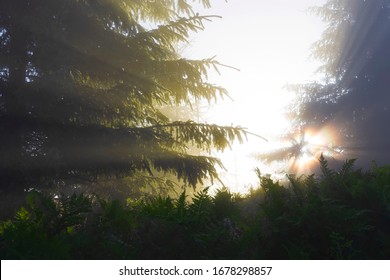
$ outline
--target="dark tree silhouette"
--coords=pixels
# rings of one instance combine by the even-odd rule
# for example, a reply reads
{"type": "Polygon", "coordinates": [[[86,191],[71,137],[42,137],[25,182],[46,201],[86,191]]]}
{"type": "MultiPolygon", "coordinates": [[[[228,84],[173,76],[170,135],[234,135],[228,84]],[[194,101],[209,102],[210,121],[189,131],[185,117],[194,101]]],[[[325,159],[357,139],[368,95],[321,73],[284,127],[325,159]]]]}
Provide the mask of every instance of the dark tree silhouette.
{"type": "MultiPolygon", "coordinates": [[[[190,120],[173,122],[158,109],[163,105],[191,104],[198,100],[205,99],[210,101],[226,94],[226,90],[207,82],[207,70],[220,66],[214,59],[190,60],[180,57],[175,48],[178,43],[186,42],[190,32],[203,29],[203,23],[213,17],[197,15],[187,0],[151,1],[127,0],[117,1],[67,0],[63,1],[23,0],[2,0],[0,7],[0,189],[5,190],[19,190],[32,187],[55,186],[142,174],[152,178],[156,172],[169,172],[193,186],[206,178],[218,177],[215,166],[221,162],[216,158],[188,153],[188,144],[206,150],[213,148],[224,149],[235,139],[241,139],[246,132],[238,127],[223,127],[195,122],[190,120]]],[[[209,0],[201,0],[204,6],[210,6],[209,0]]]]}
{"type": "Polygon", "coordinates": [[[322,62],[319,72],[323,74],[324,80],[305,84],[288,86],[298,95],[297,103],[291,105],[290,116],[294,121],[295,128],[300,129],[307,126],[319,128],[330,124],[337,128],[336,133],[341,141],[346,157],[358,157],[361,164],[365,165],[374,159],[382,163],[386,162],[390,155],[390,134],[387,123],[390,118],[390,96],[389,92],[390,82],[390,1],[384,0],[329,0],[324,6],[311,9],[327,23],[327,27],[319,41],[314,44],[313,56],[322,62]]]}

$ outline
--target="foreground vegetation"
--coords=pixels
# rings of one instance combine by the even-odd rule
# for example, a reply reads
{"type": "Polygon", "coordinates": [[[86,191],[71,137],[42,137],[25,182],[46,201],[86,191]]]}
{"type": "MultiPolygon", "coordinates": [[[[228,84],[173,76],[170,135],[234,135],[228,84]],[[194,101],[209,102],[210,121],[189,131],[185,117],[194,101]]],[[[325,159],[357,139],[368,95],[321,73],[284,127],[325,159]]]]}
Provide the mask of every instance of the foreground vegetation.
{"type": "Polygon", "coordinates": [[[50,197],[38,192],[29,192],[27,205],[19,209],[13,219],[1,222],[0,231],[1,259],[386,259],[390,254],[390,166],[373,166],[370,171],[353,170],[353,160],[347,161],[338,172],[332,171],[322,157],[320,162],[323,175],[317,178],[313,175],[299,177],[289,176],[289,186],[285,187],[258,172],[260,182],[259,187],[244,196],[230,193],[228,189],[221,189],[211,196],[207,188],[199,192],[190,200],[184,192],[177,198],[167,197],[157,197],[136,201],[128,200],[127,204],[74,194],[69,197],[50,197]]]}

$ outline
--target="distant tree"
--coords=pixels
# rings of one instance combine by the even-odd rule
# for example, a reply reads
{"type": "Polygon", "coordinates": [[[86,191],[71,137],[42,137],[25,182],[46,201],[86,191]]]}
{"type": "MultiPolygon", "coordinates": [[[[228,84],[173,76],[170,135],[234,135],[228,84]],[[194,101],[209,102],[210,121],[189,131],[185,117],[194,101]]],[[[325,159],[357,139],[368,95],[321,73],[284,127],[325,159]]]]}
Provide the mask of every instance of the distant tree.
{"type": "Polygon", "coordinates": [[[335,132],[340,141],[347,157],[359,157],[364,163],[375,159],[379,161],[386,161],[390,155],[390,133],[387,122],[390,118],[390,0],[330,0],[323,6],[310,9],[327,23],[327,27],[323,33],[321,39],[314,44],[313,56],[323,64],[318,70],[323,76],[323,80],[318,80],[310,83],[294,85],[289,85],[290,90],[294,91],[297,95],[296,103],[291,105],[290,116],[294,123],[296,130],[304,130],[307,126],[320,128],[329,125],[337,128],[335,132]]]}
{"type": "MultiPolygon", "coordinates": [[[[246,132],[239,127],[224,127],[191,121],[173,121],[158,109],[163,105],[192,105],[195,101],[203,99],[210,101],[226,94],[226,90],[207,81],[207,71],[220,65],[213,59],[191,60],[181,57],[176,50],[177,44],[185,42],[191,33],[203,29],[203,23],[213,17],[197,15],[193,10],[189,0],[142,1],[138,0],[81,0],[28,0],[1,0],[0,8],[0,187],[3,191],[91,182],[97,182],[106,178],[121,178],[128,176],[154,177],[156,172],[171,173],[193,186],[207,178],[217,178],[216,165],[221,164],[218,159],[205,155],[194,155],[187,152],[190,144],[203,150],[224,149],[235,139],[241,140],[246,132]]],[[[203,6],[210,6],[209,0],[201,0],[203,6]]]]}

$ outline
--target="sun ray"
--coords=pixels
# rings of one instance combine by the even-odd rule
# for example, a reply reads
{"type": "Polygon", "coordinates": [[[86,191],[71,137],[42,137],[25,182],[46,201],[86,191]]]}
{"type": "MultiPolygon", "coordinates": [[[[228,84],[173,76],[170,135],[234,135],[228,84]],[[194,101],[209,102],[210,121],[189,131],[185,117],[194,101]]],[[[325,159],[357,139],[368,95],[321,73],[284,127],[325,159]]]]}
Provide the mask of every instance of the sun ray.
{"type": "Polygon", "coordinates": [[[335,159],[341,159],[343,151],[340,147],[340,143],[336,127],[329,125],[323,125],[325,126],[319,129],[309,128],[305,129],[303,133],[299,144],[300,148],[294,156],[293,158],[294,162],[291,166],[291,170],[298,173],[309,173],[314,171],[314,167],[318,165],[318,160],[321,155],[335,159]]]}
{"type": "MultiPolygon", "coordinates": [[[[285,113],[286,107],[293,99],[293,95],[284,88],[287,83],[297,83],[313,79],[318,64],[308,58],[310,46],[320,36],[324,26],[320,19],[305,12],[309,6],[317,4],[325,0],[304,0],[286,4],[282,10],[277,1],[253,1],[245,0],[226,3],[223,1],[211,8],[208,13],[221,15],[223,19],[210,22],[204,32],[198,33],[184,53],[189,57],[212,57],[217,54],[217,60],[224,64],[236,67],[241,71],[222,69],[221,74],[212,73],[207,77],[214,83],[222,85],[226,88],[234,101],[227,99],[214,105],[204,116],[207,122],[225,125],[236,124],[246,128],[251,132],[267,138],[269,142],[251,138],[242,145],[232,145],[232,150],[220,155],[227,170],[226,181],[229,187],[239,189],[246,185],[258,183],[253,169],[259,166],[263,173],[275,174],[282,170],[288,173],[290,168],[303,169],[312,164],[319,148],[315,149],[315,145],[323,146],[330,139],[319,135],[307,137],[308,146],[279,141],[277,137],[290,129],[291,123],[285,113]],[[261,162],[254,157],[253,153],[273,153],[268,162],[261,162]],[[290,154],[291,160],[282,157],[286,154],[290,154]],[[302,154],[294,158],[294,154],[302,154]]],[[[299,143],[299,139],[294,140],[299,143]]]]}

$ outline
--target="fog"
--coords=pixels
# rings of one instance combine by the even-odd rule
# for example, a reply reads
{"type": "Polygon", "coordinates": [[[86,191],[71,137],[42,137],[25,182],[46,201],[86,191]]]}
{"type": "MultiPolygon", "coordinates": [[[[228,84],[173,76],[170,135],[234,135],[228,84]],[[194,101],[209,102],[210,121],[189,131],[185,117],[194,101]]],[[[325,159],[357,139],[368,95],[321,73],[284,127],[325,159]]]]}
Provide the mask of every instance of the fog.
{"type": "Polygon", "coordinates": [[[244,147],[236,145],[230,154],[224,154],[228,167],[227,175],[234,185],[250,184],[257,180],[252,168],[259,167],[265,173],[309,173],[318,171],[318,157],[323,153],[336,169],[347,159],[356,158],[356,167],[369,168],[374,164],[386,164],[390,155],[388,122],[390,103],[389,97],[390,73],[389,58],[390,36],[389,1],[305,1],[296,5],[286,6],[280,0],[272,3],[259,2],[255,4],[248,2],[240,6],[235,1],[221,4],[211,12],[220,12],[222,19],[208,24],[205,32],[194,36],[188,55],[207,55],[218,54],[217,58],[224,63],[239,68],[241,72],[223,71],[221,75],[211,77],[226,86],[233,100],[221,101],[202,116],[207,120],[212,121],[239,124],[267,138],[269,142],[262,142],[250,137],[244,147]],[[232,16],[230,9],[241,12],[232,16]]]}

